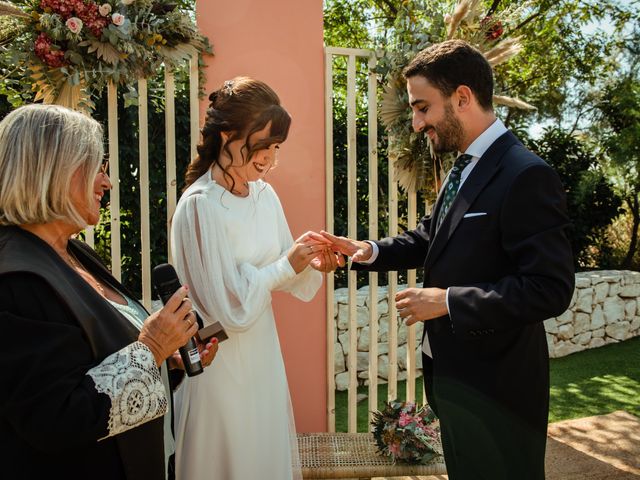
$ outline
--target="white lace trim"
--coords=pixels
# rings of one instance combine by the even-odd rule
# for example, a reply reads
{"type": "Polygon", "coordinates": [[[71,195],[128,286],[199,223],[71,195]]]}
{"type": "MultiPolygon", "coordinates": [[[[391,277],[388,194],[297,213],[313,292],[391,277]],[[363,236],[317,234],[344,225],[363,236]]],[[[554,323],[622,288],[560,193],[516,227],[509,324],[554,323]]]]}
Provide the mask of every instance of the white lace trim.
{"type": "Polygon", "coordinates": [[[100,440],[120,433],[161,416],[167,412],[168,403],[160,372],[155,362],[154,356],[147,346],[140,342],[135,342],[108,357],[100,364],[87,372],[93,380],[97,391],[108,395],[111,400],[111,407],[109,415],[108,434],[100,440]]]}

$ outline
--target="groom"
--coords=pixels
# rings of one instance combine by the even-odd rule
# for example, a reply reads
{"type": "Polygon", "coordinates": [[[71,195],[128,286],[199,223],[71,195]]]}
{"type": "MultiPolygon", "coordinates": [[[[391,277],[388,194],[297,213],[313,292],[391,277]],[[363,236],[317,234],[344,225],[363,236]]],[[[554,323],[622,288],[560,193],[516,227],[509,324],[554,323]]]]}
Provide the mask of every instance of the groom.
{"type": "Polygon", "coordinates": [[[383,271],[424,267],[424,288],[410,288],[396,294],[397,309],[408,325],[424,320],[423,353],[422,360],[427,399],[440,418],[445,459],[450,480],[471,479],[512,480],[543,479],[549,396],[548,352],[543,321],[566,311],[575,288],[572,254],[566,232],[569,223],[563,187],[556,173],[545,162],[526,149],[495,115],[492,105],[493,79],[491,67],[480,52],[461,40],[452,40],[431,46],[418,54],[404,70],[415,130],[427,133],[437,153],[457,152],[458,157],[441,190],[431,215],[424,217],[416,229],[382,241],[364,242],[325,234],[339,251],[352,257],[353,269],[383,271]]]}

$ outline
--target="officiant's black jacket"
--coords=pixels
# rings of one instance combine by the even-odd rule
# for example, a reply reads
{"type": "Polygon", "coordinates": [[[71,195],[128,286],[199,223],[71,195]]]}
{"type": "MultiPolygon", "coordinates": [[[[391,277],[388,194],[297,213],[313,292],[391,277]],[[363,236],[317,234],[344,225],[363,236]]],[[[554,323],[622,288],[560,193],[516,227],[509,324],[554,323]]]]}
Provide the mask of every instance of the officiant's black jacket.
{"type": "MultiPolygon", "coordinates": [[[[106,394],[98,393],[90,376],[85,373],[111,354],[136,341],[139,332],[78,275],[44,242],[34,235],[15,227],[0,227],[0,477],[13,480],[36,479],[164,480],[163,421],[161,417],[114,436],[98,441],[108,433],[110,399],[106,394]]],[[[72,241],[71,249],[80,262],[101,282],[108,284],[134,298],[127,290],[112,277],[92,250],[80,242],[72,241]]]]}
{"type": "MultiPolygon", "coordinates": [[[[544,478],[544,461],[549,395],[548,351],[543,321],[563,313],[569,306],[574,290],[573,258],[567,234],[569,224],[564,189],[556,173],[542,160],[526,149],[512,133],[507,132],[496,140],[481,158],[461,187],[437,234],[430,216],[424,217],[416,229],[378,242],[379,256],[370,266],[354,264],[354,269],[384,271],[424,267],[424,287],[448,288],[449,316],[424,322],[434,358],[423,355],[426,394],[441,419],[446,461],[450,480],[466,479],[519,480],[544,478]]],[[[440,197],[434,207],[433,218],[437,218],[441,202],[440,197]]]]}

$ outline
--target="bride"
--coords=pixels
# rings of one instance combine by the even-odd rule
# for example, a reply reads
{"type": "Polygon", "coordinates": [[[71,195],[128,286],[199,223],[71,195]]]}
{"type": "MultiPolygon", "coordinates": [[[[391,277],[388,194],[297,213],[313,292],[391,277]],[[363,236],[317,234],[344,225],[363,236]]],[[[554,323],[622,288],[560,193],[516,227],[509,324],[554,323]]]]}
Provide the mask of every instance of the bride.
{"type": "Polygon", "coordinates": [[[189,167],[186,176],[187,187],[178,204],[171,230],[173,259],[182,283],[189,285],[194,306],[206,322],[221,321],[230,338],[219,346],[216,362],[201,375],[186,379],[176,396],[176,479],[181,480],[246,480],[250,479],[283,480],[301,477],[290,397],[271,304],[271,291],[284,290],[305,301],[310,301],[321,285],[321,271],[334,270],[338,261],[322,236],[309,232],[294,242],[277,195],[270,185],[261,180],[275,164],[277,150],[288,134],[290,119],[273,90],[262,82],[246,77],[236,77],[211,94],[198,157],[189,167]]]}

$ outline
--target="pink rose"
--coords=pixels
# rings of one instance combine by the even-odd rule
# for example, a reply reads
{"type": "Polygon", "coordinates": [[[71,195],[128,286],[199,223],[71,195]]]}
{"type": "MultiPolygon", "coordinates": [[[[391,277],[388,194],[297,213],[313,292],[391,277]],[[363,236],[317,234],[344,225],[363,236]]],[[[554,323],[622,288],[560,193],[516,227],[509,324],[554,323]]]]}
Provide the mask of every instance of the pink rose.
{"type": "Polygon", "coordinates": [[[105,3],[99,7],[99,11],[102,16],[105,17],[109,15],[111,13],[112,9],[111,5],[107,3],[105,3]]]}
{"type": "Polygon", "coordinates": [[[72,33],[77,34],[82,30],[83,24],[82,20],[76,17],[70,17],[65,23],[67,27],[72,33]]]}
{"type": "Polygon", "coordinates": [[[112,21],[116,26],[120,26],[124,24],[125,20],[125,19],[124,15],[118,13],[114,13],[112,16],[112,21]]]}

